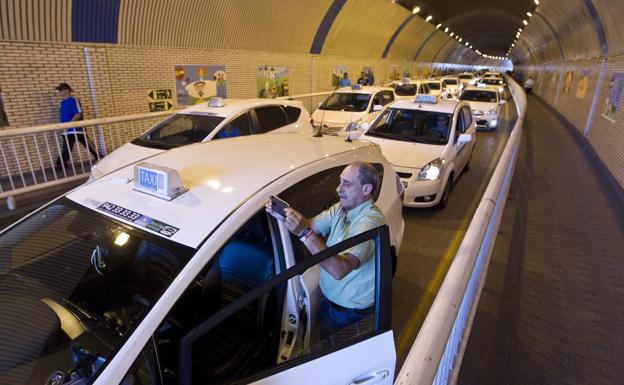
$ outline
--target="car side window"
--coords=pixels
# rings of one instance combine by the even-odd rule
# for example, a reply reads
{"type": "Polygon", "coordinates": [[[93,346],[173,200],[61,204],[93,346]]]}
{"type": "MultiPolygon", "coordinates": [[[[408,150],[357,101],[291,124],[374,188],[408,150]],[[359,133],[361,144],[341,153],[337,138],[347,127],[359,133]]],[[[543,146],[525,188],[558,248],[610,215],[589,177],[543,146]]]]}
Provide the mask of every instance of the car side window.
{"type": "MultiPolygon", "coordinates": [[[[347,165],[342,165],[321,172],[313,175],[290,187],[278,195],[282,199],[289,203],[293,208],[300,212],[307,218],[312,218],[340,201],[336,190],[340,182],[340,174],[347,165]]],[[[311,255],[307,249],[299,241],[297,237],[291,234],[291,237],[295,255],[297,261],[305,259],[311,255]]],[[[378,163],[372,164],[378,171],[379,186],[373,195],[373,201],[377,201],[383,180],[384,169],[382,164],[378,163]]]]}
{"type": "Polygon", "coordinates": [[[464,133],[469,127],[472,123],[472,115],[471,111],[469,107],[463,107],[462,110],[464,121],[464,131],[461,132],[464,133]]]}
{"type": "MultiPolygon", "coordinates": [[[[192,332],[203,322],[236,301],[250,291],[275,276],[283,254],[280,243],[276,242],[272,235],[277,231],[272,228],[276,222],[263,209],[255,215],[218,251],[181,296],[154,334],[157,350],[158,359],[164,384],[175,383],[183,371],[178,357],[184,336],[192,332]]],[[[212,334],[204,340],[205,345],[197,345],[197,353],[193,358],[193,363],[202,368],[204,377],[227,375],[232,375],[248,360],[255,360],[253,353],[274,357],[270,349],[276,349],[277,341],[267,341],[264,326],[268,324],[275,325],[275,315],[269,310],[278,305],[275,298],[261,298],[241,309],[234,318],[223,324],[216,336],[212,334]],[[253,351],[250,347],[258,348],[253,351]]]]}
{"type": "Polygon", "coordinates": [[[289,124],[286,115],[280,106],[268,106],[266,107],[260,107],[255,109],[255,113],[258,121],[258,126],[255,133],[258,134],[266,133],[284,126],[289,124]]]}
{"type": "Polygon", "coordinates": [[[458,138],[461,134],[465,132],[465,126],[463,114],[460,110],[456,116],[456,122],[457,120],[454,138],[454,143],[457,143],[458,138]]]}
{"type": "Polygon", "coordinates": [[[249,114],[247,111],[236,118],[226,125],[219,131],[215,137],[215,139],[222,139],[232,137],[251,135],[251,126],[249,114]]]}
{"type": "Polygon", "coordinates": [[[284,106],[290,124],[297,122],[298,119],[301,114],[301,109],[296,107],[290,106],[284,106]]]}
{"type": "Polygon", "coordinates": [[[394,101],[394,94],[390,91],[382,91],[381,96],[382,96],[383,104],[381,105],[386,105],[394,101]]]}

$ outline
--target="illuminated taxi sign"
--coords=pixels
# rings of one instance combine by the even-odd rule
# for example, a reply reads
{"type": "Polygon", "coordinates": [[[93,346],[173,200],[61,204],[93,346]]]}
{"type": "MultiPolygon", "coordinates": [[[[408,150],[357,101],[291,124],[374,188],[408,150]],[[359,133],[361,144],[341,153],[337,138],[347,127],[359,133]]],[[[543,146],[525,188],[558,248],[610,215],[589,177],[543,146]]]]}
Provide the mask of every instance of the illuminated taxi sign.
{"type": "Polygon", "coordinates": [[[351,89],[356,90],[360,90],[362,89],[360,84],[353,84],[352,86],[351,84],[351,89]]]}
{"type": "Polygon", "coordinates": [[[142,162],[134,166],[134,190],[149,194],[167,200],[171,200],[188,190],[182,184],[177,171],[166,167],[150,164],[151,163],[142,162]]]}
{"type": "Polygon", "coordinates": [[[210,97],[208,101],[208,106],[211,107],[223,107],[224,105],[223,98],[219,97],[210,97]]]}
{"type": "Polygon", "coordinates": [[[414,101],[420,103],[437,104],[437,97],[434,95],[420,94],[422,95],[417,95],[414,101]]]}

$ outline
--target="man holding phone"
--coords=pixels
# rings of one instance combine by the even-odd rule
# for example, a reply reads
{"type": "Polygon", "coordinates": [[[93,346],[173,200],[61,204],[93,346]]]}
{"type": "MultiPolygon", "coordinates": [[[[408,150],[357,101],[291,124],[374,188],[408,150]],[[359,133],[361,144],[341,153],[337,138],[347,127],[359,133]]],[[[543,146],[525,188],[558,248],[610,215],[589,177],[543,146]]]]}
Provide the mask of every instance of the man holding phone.
{"type": "MultiPolygon", "coordinates": [[[[353,162],[342,171],[337,189],[340,201],[311,219],[306,218],[296,210],[274,200],[267,203],[267,210],[277,218],[284,221],[290,232],[299,237],[309,251],[314,254],[353,236],[385,224],[385,217],[371,199],[379,184],[377,171],[371,164],[363,162],[353,162]],[[285,215],[280,215],[281,207],[285,215]]],[[[366,241],[326,260],[321,263],[320,286],[322,292],[320,336],[324,338],[345,327],[366,317],[374,312],[375,282],[374,241],[366,241]]]]}

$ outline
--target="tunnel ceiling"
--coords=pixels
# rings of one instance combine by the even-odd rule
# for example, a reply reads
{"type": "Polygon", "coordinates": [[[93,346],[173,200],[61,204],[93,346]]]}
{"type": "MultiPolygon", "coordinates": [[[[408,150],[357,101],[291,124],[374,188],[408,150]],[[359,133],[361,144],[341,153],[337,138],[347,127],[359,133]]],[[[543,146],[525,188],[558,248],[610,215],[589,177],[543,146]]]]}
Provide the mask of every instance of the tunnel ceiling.
{"type": "Polygon", "coordinates": [[[505,56],[514,40],[519,28],[524,28],[523,19],[528,20],[527,12],[534,12],[536,5],[533,0],[474,0],[468,1],[446,0],[397,0],[396,2],[411,11],[416,7],[420,8],[419,15],[425,18],[430,15],[433,17],[430,22],[434,25],[442,24],[442,29],[449,27],[449,33],[453,32],[472,45],[474,50],[479,50],[485,54],[496,56],[505,56]]]}

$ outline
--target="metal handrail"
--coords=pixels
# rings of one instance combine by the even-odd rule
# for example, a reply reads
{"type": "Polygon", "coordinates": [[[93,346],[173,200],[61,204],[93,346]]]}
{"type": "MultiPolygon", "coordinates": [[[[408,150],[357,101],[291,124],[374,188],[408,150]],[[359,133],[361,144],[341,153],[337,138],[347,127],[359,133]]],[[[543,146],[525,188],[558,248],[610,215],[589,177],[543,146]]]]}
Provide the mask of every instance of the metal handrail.
{"type": "Polygon", "coordinates": [[[511,135],[474,216],[427,316],[395,381],[395,385],[455,384],[484,282],[490,257],[511,182],[521,138],[526,104],[526,96],[520,85],[508,77],[508,83],[518,111],[518,118],[511,135]]]}

